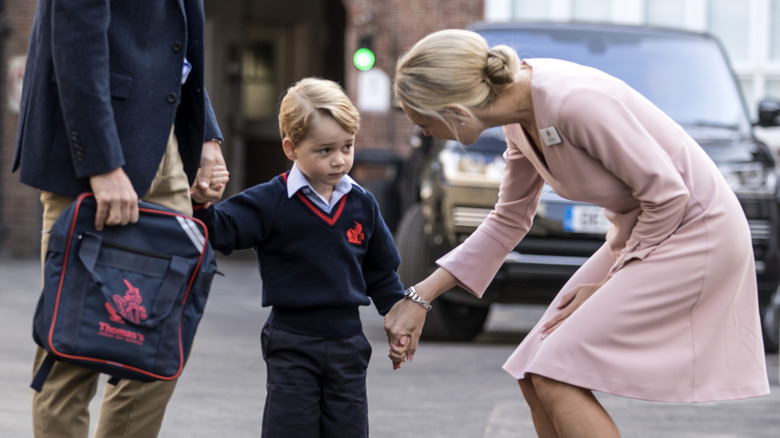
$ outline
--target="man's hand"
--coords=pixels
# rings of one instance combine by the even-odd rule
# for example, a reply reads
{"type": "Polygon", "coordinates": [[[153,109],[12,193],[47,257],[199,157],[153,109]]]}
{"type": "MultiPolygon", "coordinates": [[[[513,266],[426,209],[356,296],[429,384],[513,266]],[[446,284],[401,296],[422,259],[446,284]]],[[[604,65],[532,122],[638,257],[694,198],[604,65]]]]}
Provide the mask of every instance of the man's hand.
{"type": "MultiPolygon", "coordinates": [[[[191,188],[191,197],[197,202],[209,206],[214,200],[222,198],[226,185],[229,180],[229,173],[226,167],[222,165],[215,165],[211,171],[211,175],[207,190],[201,190],[198,180],[196,180],[191,188]]],[[[198,175],[200,177],[200,171],[198,175]]]]}
{"type": "Polygon", "coordinates": [[[101,231],[105,226],[124,225],[137,222],[139,217],[138,202],[138,196],[129,179],[121,167],[103,174],[90,176],[90,185],[97,204],[97,209],[95,219],[95,230],[101,231]]]}
{"type": "Polygon", "coordinates": [[[200,166],[191,190],[191,195],[194,200],[199,203],[210,203],[219,200],[223,195],[229,176],[223,155],[219,143],[212,141],[208,141],[203,144],[200,166]]]}

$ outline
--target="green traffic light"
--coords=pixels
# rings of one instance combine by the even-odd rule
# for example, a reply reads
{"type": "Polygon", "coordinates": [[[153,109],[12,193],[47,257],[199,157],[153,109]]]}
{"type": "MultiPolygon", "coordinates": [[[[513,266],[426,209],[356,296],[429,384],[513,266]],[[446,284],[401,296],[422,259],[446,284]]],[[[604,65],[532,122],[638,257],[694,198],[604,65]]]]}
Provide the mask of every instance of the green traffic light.
{"type": "Polygon", "coordinates": [[[364,47],[357,50],[353,56],[353,60],[355,67],[362,71],[366,71],[371,69],[374,65],[375,61],[375,56],[373,52],[369,49],[364,47]]]}

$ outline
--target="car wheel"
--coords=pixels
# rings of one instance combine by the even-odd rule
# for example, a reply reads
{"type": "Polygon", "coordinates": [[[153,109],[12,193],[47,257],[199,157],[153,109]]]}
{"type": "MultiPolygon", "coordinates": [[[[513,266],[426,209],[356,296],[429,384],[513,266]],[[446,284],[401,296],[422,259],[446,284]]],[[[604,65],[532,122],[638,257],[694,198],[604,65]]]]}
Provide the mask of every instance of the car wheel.
{"type": "Polygon", "coordinates": [[[445,341],[471,341],[482,331],[490,310],[489,306],[471,306],[447,300],[446,295],[438,299],[426,318],[426,322],[422,334],[423,339],[445,341]]]}
{"type": "MultiPolygon", "coordinates": [[[[446,292],[436,300],[431,311],[427,315],[421,338],[429,340],[454,341],[470,341],[482,331],[489,312],[489,306],[473,306],[448,300],[446,292]]],[[[399,224],[396,234],[396,241],[402,261],[398,271],[402,281],[407,286],[415,284],[427,277],[436,268],[424,229],[424,218],[421,206],[417,203],[405,213],[399,224]]]]}
{"type": "Polygon", "coordinates": [[[778,287],[773,294],[763,314],[762,323],[762,328],[765,348],[766,352],[773,353],[777,352],[780,346],[780,287],[778,287]]]}

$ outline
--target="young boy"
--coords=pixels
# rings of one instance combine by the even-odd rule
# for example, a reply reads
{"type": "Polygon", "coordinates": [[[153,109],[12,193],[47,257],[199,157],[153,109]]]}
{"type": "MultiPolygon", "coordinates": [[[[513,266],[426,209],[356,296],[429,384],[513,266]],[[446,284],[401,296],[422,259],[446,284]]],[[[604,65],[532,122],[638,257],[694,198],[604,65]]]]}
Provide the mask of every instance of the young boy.
{"type": "Polygon", "coordinates": [[[338,84],[327,80],[306,78],[289,88],[281,102],[279,120],[284,153],[294,163],[290,171],[217,204],[195,214],[207,223],[212,246],[226,255],[237,249],[253,248],[256,253],[262,279],[262,304],[273,308],[262,332],[262,349],[267,368],[267,390],[262,431],[262,437],[368,437],[366,374],[372,347],[363,334],[358,308],[372,301],[382,316],[405,295],[397,271],[400,258],[391,235],[381,216],[375,199],[348,175],[353,163],[355,136],[359,126],[359,114],[338,84]]]}

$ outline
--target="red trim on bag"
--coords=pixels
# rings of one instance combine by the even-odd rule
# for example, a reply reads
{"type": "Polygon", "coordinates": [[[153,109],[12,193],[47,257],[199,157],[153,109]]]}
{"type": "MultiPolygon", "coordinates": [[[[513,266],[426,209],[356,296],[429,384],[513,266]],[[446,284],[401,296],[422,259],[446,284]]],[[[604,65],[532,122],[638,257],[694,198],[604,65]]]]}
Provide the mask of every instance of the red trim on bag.
{"type": "Polygon", "coordinates": [[[139,211],[172,216],[179,216],[194,221],[204,230],[204,244],[200,252],[200,256],[189,281],[186,293],[182,301],[182,312],[180,316],[178,333],[179,361],[179,367],[176,373],[170,376],[165,376],[150,372],[136,367],[113,361],[88,357],[72,355],[60,352],[53,346],[53,334],[57,318],[60,296],[65,276],[71,241],[81,203],[86,197],[93,197],[92,193],[87,192],[80,195],[77,199],[78,203],[74,213],[73,219],[67,241],[64,257],[63,264],[51,326],[49,332],[48,344],[52,352],[59,356],[69,359],[103,364],[123,368],[160,380],[175,380],[182,372],[185,361],[182,338],[182,323],[184,315],[184,306],[187,301],[193,284],[201,266],[208,242],[208,230],[204,223],[198,219],[181,213],[160,211],[139,207],[139,211]]]}
{"type": "Polygon", "coordinates": [[[58,354],[65,356],[55,349],[53,343],[53,335],[58,313],[61,293],[63,284],[67,270],[68,259],[71,246],[71,242],[78,212],[81,206],[81,202],[87,197],[93,195],[90,193],[82,193],[77,199],[77,206],[75,210],[69,233],[68,234],[63,263],[62,271],[58,287],[57,296],[53,313],[53,317],[50,326],[48,341],[49,346],[52,351],[58,354]]]}

